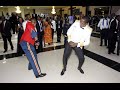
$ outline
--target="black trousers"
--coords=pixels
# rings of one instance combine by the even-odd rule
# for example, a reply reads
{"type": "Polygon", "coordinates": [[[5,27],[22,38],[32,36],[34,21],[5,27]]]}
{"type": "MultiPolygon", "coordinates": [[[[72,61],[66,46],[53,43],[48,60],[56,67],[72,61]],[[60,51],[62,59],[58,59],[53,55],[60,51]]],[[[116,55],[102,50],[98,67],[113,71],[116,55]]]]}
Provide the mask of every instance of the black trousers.
{"type": "Polygon", "coordinates": [[[61,36],[62,30],[63,29],[59,28],[57,30],[57,42],[61,42],[61,36]]]}
{"type": "Polygon", "coordinates": [[[107,46],[108,36],[108,29],[102,29],[100,32],[100,45],[103,45],[103,39],[104,41],[105,46],[107,46]]]}
{"type": "Polygon", "coordinates": [[[119,55],[120,47],[120,36],[118,37],[117,48],[117,55],[119,55]]]}
{"type": "Polygon", "coordinates": [[[13,22],[12,25],[11,24],[12,27],[13,33],[14,35],[16,30],[15,29],[15,24],[13,22]]]}
{"type": "MultiPolygon", "coordinates": [[[[42,33],[38,34],[38,38],[40,45],[39,45],[37,50],[36,48],[36,52],[39,53],[43,51],[43,38],[44,32],[40,32],[42,33]]],[[[35,45],[35,47],[36,47],[36,46],[35,45]]]]}
{"type": "Polygon", "coordinates": [[[64,48],[67,42],[67,39],[69,38],[65,37],[64,38],[64,48]]]}
{"type": "Polygon", "coordinates": [[[84,62],[84,57],[83,50],[82,49],[78,47],[73,47],[75,48],[70,47],[70,44],[69,46],[68,41],[65,46],[63,57],[63,69],[66,70],[66,68],[69,56],[71,55],[72,49],[74,50],[77,56],[79,61],[78,68],[80,69],[82,66],[84,62]]]}
{"type": "Polygon", "coordinates": [[[54,33],[54,29],[52,29],[52,39],[53,41],[54,33]]]}
{"type": "Polygon", "coordinates": [[[117,33],[113,33],[112,38],[111,36],[108,40],[108,53],[114,52],[116,47],[117,35],[117,33]]]}
{"type": "Polygon", "coordinates": [[[11,36],[3,36],[4,46],[5,51],[9,50],[8,49],[7,39],[9,42],[12,50],[14,48],[11,40],[11,36]]]}

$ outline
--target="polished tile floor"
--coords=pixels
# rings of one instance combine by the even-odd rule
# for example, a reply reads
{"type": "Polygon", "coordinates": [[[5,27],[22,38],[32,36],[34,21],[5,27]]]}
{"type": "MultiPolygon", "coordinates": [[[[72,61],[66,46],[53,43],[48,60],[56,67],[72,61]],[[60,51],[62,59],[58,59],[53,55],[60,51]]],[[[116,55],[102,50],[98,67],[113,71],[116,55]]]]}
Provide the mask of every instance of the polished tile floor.
{"type": "Polygon", "coordinates": [[[0,83],[120,83],[120,77],[119,72],[108,67],[107,66],[100,63],[86,56],[85,57],[85,61],[83,67],[82,67],[85,73],[86,74],[82,74],[77,70],[78,62],[77,58],[75,55],[74,50],[72,53],[69,59],[68,63],[67,70],[64,75],[65,76],[61,76],[60,73],[62,69],[62,61],[63,49],[59,49],[59,50],[50,51],[41,53],[38,54],[39,62],[40,66],[42,70],[42,72],[46,72],[47,74],[47,76],[45,77],[36,79],[32,71],[28,71],[27,68],[28,62],[25,56],[23,56],[15,58],[5,60],[1,60],[0,63],[0,73],[1,71],[0,78],[0,83]],[[47,58],[46,56],[47,54],[47,58]]]}

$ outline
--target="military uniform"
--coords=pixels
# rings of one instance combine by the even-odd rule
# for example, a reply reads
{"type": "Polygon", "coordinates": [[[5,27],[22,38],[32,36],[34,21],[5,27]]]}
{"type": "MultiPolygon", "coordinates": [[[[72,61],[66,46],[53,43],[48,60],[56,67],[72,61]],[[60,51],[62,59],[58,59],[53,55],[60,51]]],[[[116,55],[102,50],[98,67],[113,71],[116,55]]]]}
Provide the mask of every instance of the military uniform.
{"type": "Polygon", "coordinates": [[[22,48],[25,53],[27,58],[29,61],[28,70],[29,70],[33,69],[34,75],[37,77],[35,78],[41,77],[46,75],[47,74],[42,74],[40,68],[39,64],[38,63],[37,55],[36,51],[34,47],[35,42],[39,42],[37,41],[35,41],[35,37],[37,36],[37,31],[36,31],[34,26],[31,22],[27,22],[25,31],[22,36],[20,42],[20,44],[22,48]]]}

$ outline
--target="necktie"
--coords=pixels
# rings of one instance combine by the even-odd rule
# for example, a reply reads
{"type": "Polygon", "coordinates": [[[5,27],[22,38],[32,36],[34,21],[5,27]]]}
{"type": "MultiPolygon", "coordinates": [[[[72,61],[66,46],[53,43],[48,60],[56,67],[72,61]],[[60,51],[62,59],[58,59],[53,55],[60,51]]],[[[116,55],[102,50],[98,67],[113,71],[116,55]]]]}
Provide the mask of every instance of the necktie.
{"type": "Polygon", "coordinates": [[[104,18],[103,20],[103,27],[104,25],[104,18]]]}

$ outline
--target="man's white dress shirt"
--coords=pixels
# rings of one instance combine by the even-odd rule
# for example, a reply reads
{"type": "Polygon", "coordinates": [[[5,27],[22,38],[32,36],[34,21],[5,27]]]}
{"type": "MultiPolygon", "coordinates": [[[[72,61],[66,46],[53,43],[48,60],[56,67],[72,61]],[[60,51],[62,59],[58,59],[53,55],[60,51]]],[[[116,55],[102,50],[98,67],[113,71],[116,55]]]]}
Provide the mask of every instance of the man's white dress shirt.
{"type": "Polygon", "coordinates": [[[83,43],[84,47],[85,46],[89,45],[90,41],[90,37],[92,32],[92,28],[88,25],[85,26],[84,29],[80,27],[80,20],[76,21],[75,21],[68,30],[67,33],[68,38],[68,42],[73,41],[71,42],[78,43],[77,47],[80,47],[80,43],[83,43]]]}

